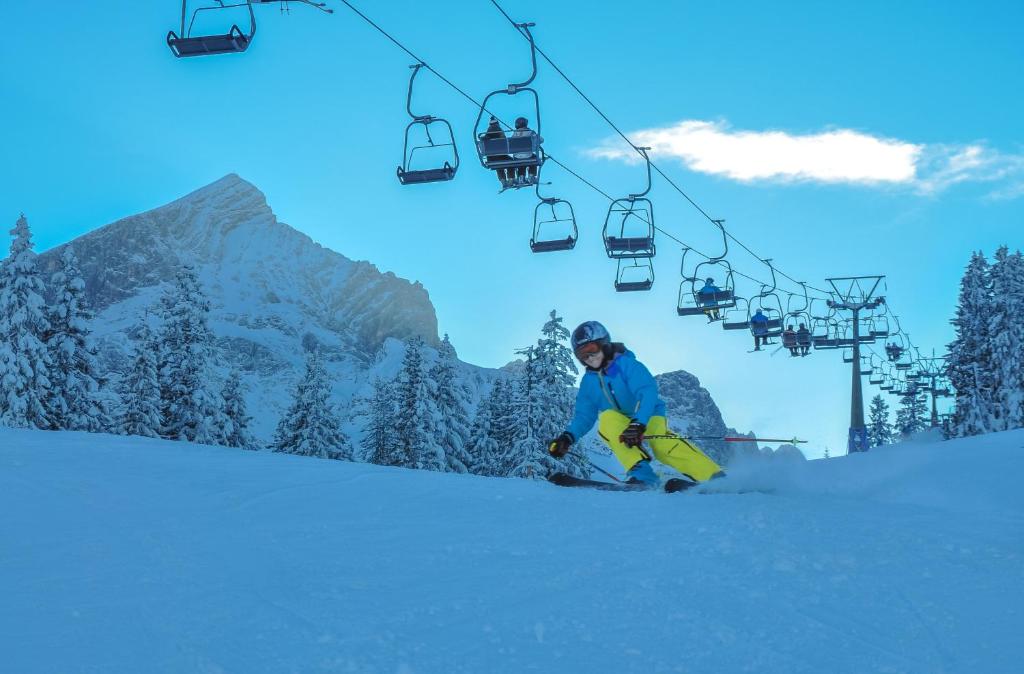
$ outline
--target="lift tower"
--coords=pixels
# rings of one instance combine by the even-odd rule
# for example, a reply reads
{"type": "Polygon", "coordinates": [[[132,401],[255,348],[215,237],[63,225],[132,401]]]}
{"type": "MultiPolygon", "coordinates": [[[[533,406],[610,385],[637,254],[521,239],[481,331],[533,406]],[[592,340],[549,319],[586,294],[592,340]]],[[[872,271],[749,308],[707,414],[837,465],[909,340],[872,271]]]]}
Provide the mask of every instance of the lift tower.
{"type": "Polygon", "coordinates": [[[852,322],[853,330],[851,346],[853,350],[852,365],[851,416],[848,440],[848,453],[867,451],[869,446],[864,417],[864,411],[861,374],[860,344],[873,339],[869,334],[862,338],[860,334],[860,312],[865,309],[872,310],[885,302],[884,297],[873,297],[878,285],[885,276],[861,276],[857,277],[839,277],[826,279],[832,286],[838,299],[827,301],[828,306],[837,310],[848,310],[852,312],[852,322]]]}

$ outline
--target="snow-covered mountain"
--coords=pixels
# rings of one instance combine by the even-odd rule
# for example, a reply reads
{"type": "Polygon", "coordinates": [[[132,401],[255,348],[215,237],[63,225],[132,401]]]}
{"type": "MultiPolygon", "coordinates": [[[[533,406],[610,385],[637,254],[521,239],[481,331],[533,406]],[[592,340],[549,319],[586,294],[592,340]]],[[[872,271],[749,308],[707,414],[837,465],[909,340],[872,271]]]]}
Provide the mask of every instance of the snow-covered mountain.
{"type": "MultiPolygon", "coordinates": [[[[211,304],[210,327],[216,338],[221,369],[237,368],[242,372],[257,437],[268,440],[301,371],[306,350],[317,343],[327,358],[326,365],[334,383],[334,401],[344,407],[378,375],[391,377],[399,370],[405,340],[419,335],[429,347],[439,346],[436,313],[424,286],[381,271],[368,262],[354,261],[324,247],[276,218],[261,191],[236,175],[230,175],[167,205],[109,224],[70,242],[79,258],[89,300],[98,313],[94,326],[104,366],[114,372],[121,371],[140,321],[184,263],[194,265],[211,304]]],[[[494,378],[484,370],[463,364],[463,377],[474,390],[494,378]]],[[[39,256],[47,272],[57,265],[63,245],[39,256]]]]}
{"type": "MultiPolygon", "coordinates": [[[[436,313],[425,287],[325,248],[275,217],[263,194],[253,185],[233,173],[167,205],[108,224],[70,242],[79,260],[89,300],[97,311],[94,329],[104,370],[116,373],[124,368],[140,323],[184,263],[194,265],[211,305],[209,325],[217,340],[217,354],[222,376],[230,368],[240,369],[257,438],[267,442],[301,373],[306,350],[316,343],[325,355],[325,366],[333,382],[333,400],[344,413],[356,396],[367,394],[375,376],[393,377],[400,367],[405,340],[418,335],[427,343],[426,363],[432,363],[439,341],[436,313]]],[[[716,404],[693,376],[681,371],[660,376],[673,424],[682,431],[721,434],[727,430],[716,404]]],[[[478,400],[497,376],[513,376],[523,363],[517,360],[498,370],[459,363],[460,377],[478,400]]],[[[39,255],[47,277],[59,260],[64,245],[39,255]]],[[[727,458],[726,449],[713,443],[707,448],[718,458],[727,458]]],[[[362,422],[348,418],[344,430],[357,433],[362,422]]],[[[538,311],[538,329],[548,308],[538,311]]]]}
{"type": "Polygon", "coordinates": [[[0,651],[4,672],[204,673],[355,672],[362,674],[672,673],[903,674],[1016,674],[1019,670],[1024,597],[1024,430],[944,442],[917,441],[823,461],[742,461],[727,478],[704,485],[714,494],[615,493],[561,488],[543,482],[430,472],[138,438],[0,428],[0,651]],[[755,488],[773,493],[730,493],[755,488]]]}

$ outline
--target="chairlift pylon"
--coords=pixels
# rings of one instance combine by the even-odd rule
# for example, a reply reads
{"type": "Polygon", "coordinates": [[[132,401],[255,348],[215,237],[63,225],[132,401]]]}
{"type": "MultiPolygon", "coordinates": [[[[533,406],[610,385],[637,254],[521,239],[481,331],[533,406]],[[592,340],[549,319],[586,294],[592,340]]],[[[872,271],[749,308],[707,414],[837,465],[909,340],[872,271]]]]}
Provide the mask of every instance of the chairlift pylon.
{"type": "Polygon", "coordinates": [[[403,185],[450,181],[455,177],[459,166],[459,156],[453,129],[447,120],[429,115],[415,115],[411,109],[411,103],[414,81],[419,71],[426,64],[418,63],[411,66],[412,72],[410,76],[407,95],[407,110],[412,120],[407,126],[404,135],[403,162],[396,171],[399,182],[403,185]],[[424,150],[434,150],[440,148],[450,148],[450,160],[445,159],[442,166],[424,169],[413,169],[414,158],[417,151],[424,150]],[[426,139],[427,145],[414,145],[410,150],[410,132],[417,127],[422,127],[426,139]],[[445,132],[444,141],[436,144],[430,130],[431,125],[438,125],[445,132]]]}

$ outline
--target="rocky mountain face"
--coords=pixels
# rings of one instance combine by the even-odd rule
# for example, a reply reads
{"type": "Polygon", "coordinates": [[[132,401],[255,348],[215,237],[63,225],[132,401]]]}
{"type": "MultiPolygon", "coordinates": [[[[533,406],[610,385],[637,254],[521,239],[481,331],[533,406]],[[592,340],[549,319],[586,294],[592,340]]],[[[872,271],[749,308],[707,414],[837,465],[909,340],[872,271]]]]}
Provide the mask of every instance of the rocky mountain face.
{"type": "MultiPolygon", "coordinates": [[[[281,329],[296,314],[335,335],[342,346],[370,359],[390,336],[402,340],[419,335],[431,346],[439,345],[436,314],[423,286],[380,271],[370,263],[353,261],[316,243],[306,235],[277,220],[259,189],[233,173],[168,205],[109,224],[71,242],[81,262],[89,298],[98,312],[138,295],[141,290],[172,281],[181,264],[190,263],[197,267],[213,301],[213,313],[241,327],[281,329]]],[[[41,255],[44,265],[55,266],[63,246],[41,255]]]]}
{"type": "MultiPolygon", "coordinates": [[[[670,427],[678,433],[689,436],[711,436],[738,435],[751,436],[751,434],[739,434],[733,429],[727,427],[717,406],[708,391],[701,386],[697,377],[683,370],[656,375],[661,395],[666,404],[670,427]]],[[[702,440],[694,442],[718,463],[724,466],[734,459],[737,453],[758,453],[757,442],[732,443],[716,440],[702,440]]]]}

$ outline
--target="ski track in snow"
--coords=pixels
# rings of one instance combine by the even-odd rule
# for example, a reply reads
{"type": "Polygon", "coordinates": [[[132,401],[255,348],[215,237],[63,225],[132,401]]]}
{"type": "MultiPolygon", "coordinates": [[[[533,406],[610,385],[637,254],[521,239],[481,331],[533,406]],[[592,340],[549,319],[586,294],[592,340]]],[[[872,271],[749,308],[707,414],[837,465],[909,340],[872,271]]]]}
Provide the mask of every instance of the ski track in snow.
{"type": "Polygon", "coordinates": [[[388,674],[567,672],[707,673],[998,674],[1020,671],[1019,635],[1024,627],[1024,515],[1022,431],[941,443],[926,439],[861,455],[810,462],[757,462],[731,467],[730,477],[701,487],[715,494],[620,493],[558,487],[541,482],[434,473],[123,437],[0,429],[0,671],[22,672],[360,672],[388,674]],[[965,456],[983,471],[964,475],[965,456]],[[770,488],[774,493],[729,493],[770,488]]]}

